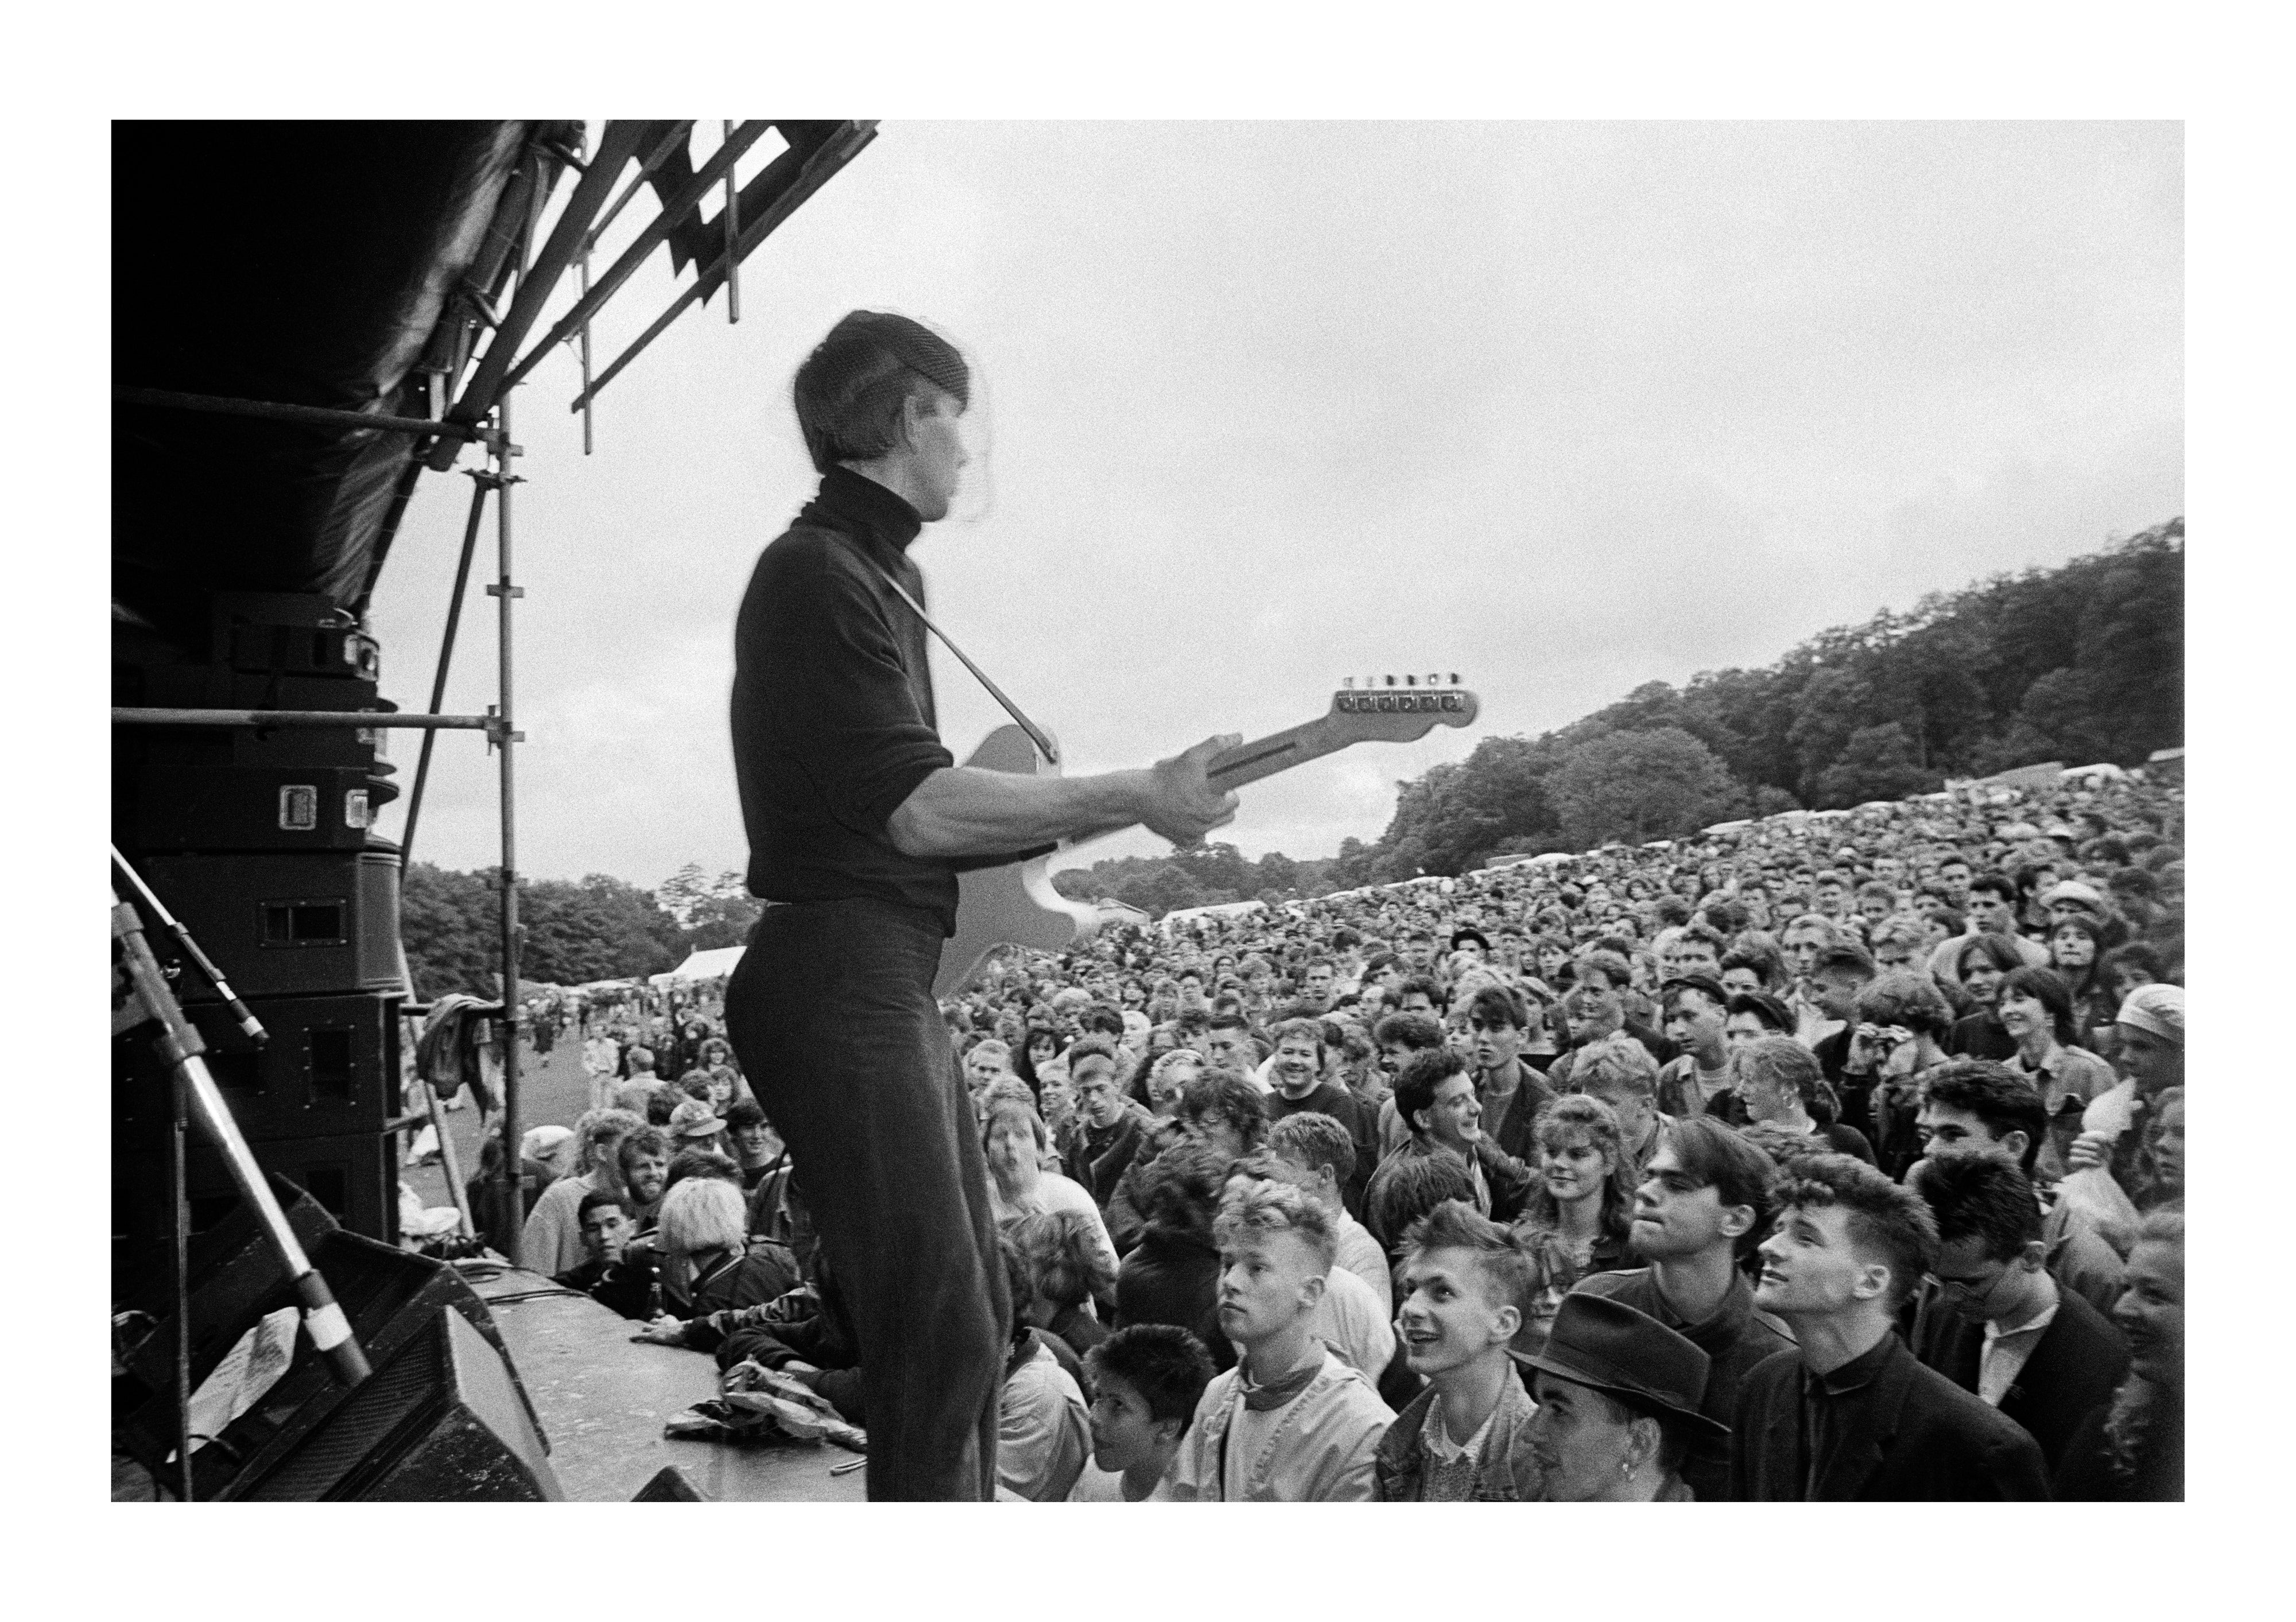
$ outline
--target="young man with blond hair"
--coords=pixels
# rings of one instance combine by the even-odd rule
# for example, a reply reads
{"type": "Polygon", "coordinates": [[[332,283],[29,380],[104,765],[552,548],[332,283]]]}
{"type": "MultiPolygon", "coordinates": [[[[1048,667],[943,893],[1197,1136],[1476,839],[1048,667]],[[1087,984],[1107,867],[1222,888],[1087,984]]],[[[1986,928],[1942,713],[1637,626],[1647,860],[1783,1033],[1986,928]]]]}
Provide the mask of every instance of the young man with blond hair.
{"type": "Polygon", "coordinates": [[[1173,1496],[1179,1500],[1291,1502],[1368,1501],[1374,1496],[1374,1452],[1393,1414],[1368,1380],[1309,1332],[1336,1258],[1331,1223],[1320,1206],[1287,1184],[1257,1181],[1234,1184],[1225,1199],[1214,1228],[1220,1256],[1217,1313],[1219,1328],[1239,1352],[1239,1363],[1207,1387],[1174,1467],[1173,1496]]]}

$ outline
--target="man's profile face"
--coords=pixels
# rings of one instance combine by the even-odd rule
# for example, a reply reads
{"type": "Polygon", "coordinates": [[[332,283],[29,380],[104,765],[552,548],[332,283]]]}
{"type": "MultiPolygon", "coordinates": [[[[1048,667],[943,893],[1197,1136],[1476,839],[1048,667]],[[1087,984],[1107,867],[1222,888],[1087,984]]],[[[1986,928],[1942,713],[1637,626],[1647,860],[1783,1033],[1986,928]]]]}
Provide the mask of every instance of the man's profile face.
{"type": "Polygon", "coordinates": [[[1700,1183],[1685,1169],[1672,1147],[1661,1147],[1648,1162],[1644,1180],[1636,1190],[1628,1241],[1636,1254],[1654,1260],[1698,1255],[1721,1241],[1726,1212],[1715,1188],[1700,1183]]]}
{"type": "Polygon", "coordinates": [[[1176,1428],[1171,1422],[1154,1421],[1146,1398],[1128,1380],[1104,1371],[1095,1384],[1089,1420],[1095,1464],[1103,1470],[1119,1474],[1133,1467],[1152,1462],[1166,1433],[1176,1428]]]}
{"type": "Polygon", "coordinates": [[[1207,1058],[1215,1063],[1225,1063],[1248,1073],[1259,1063],[1256,1053],[1250,1049],[1244,1031],[1233,1026],[1209,1029],[1203,1043],[1207,1058]]]}
{"type": "Polygon", "coordinates": [[[635,1225],[619,1205],[600,1205],[581,1219],[581,1237],[591,1260],[611,1265],[619,1260],[628,1240],[635,1231],[635,1225]]]}
{"type": "Polygon", "coordinates": [[[1479,1125],[1481,1107],[1471,1077],[1463,1073],[1447,1077],[1436,1086],[1431,1106],[1422,1112],[1431,1137],[1445,1145],[1468,1153],[1480,1135],[1479,1125]]]}
{"type": "Polygon", "coordinates": [[[1221,1250],[1217,1297],[1218,1325],[1233,1342],[1247,1346],[1280,1332],[1312,1309],[1320,1297],[1324,1275],[1308,1242],[1288,1229],[1271,1232],[1246,1231],[1221,1250]]]}
{"type": "Polygon", "coordinates": [[[1847,1020],[1853,1016],[1857,994],[1864,981],[1852,975],[1833,970],[1815,977],[1811,984],[1812,1000],[1824,1015],[1830,1020],[1847,1020]]]}
{"type": "Polygon", "coordinates": [[[2145,1093],[2156,1093],[2169,1086],[2184,1085],[2185,1067],[2183,1046],[2145,1029],[2130,1024],[2117,1024],[2115,1028],[2120,1040],[2120,1068],[2145,1093]]]}
{"type": "Polygon", "coordinates": [[[1677,994],[1665,1012],[1664,1033],[1668,1039],[1686,1050],[1702,1049],[1724,1036],[1724,1012],[1700,991],[1686,989],[1677,994]]]}
{"type": "Polygon", "coordinates": [[[1849,1213],[1838,1206],[1789,1207],[1780,1214],[1772,1234],[1759,1247],[1763,1264],[1754,1298],[1755,1306],[1778,1314],[1837,1314],[1874,1293],[1874,1268],[1859,1257],[1851,1241],[1849,1213]]]}
{"type": "Polygon", "coordinates": [[[904,419],[907,432],[907,461],[912,480],[911,500],[922,521],[931,523],[947,516],[961,487],[962,472],[969,460],[962,422],[964,409],[952,396],[938,389],[926,389],[913,397],[905,407],[904,419]]]}
{"type": "Polygon", "coordinates": [[[965,1065],[969,1076],[977,1086],[988,1085],[1006,1072],[1003,1056],[977,1048],[966,1057],[965,1065]]]}

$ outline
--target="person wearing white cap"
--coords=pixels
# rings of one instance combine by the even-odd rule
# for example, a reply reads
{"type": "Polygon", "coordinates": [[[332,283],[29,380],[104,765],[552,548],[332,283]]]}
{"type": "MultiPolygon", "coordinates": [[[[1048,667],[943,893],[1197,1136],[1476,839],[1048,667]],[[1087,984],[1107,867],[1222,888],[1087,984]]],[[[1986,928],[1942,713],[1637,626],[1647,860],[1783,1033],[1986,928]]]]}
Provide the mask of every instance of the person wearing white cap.
{"type": "Polygon", "coordinates": [[[2123,1002],[2115,1025],[2120,1046],[2120,1063],[2127,1079],[2090,1102],[2084,1113],[2081,1132],[2070,1149],[2066,1160],[2072,1170],[2104,1165],[2125,1191],[2133,1189],[2135,1160],[2143,1143],[2144,1120],[2153,1102],[2169,1088],[2185,1085],[2185,988],[2155,981],[2135,988],[2123,1002]]]}

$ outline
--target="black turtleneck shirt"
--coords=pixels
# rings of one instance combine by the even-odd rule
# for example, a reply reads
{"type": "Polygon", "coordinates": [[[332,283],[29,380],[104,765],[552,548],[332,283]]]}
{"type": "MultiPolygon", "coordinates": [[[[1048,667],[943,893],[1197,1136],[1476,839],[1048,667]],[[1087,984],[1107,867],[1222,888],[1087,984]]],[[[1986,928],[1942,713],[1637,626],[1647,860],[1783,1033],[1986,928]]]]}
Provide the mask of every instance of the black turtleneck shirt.
{"type": "Polygon", "coordinates": [[[921,576],[906,552],[922,527],[917,512],[893,492],[841,466],[825,474],[817,496],[761,554],[737,617],[731,724],[737,785],[751,855],[746,882],[754,896],[783,902],[871,897],[928,910],[953,930],[958,886],[951,863],[902,856],[885,833],[888,818],[932,771],[955,764],[939,740],[924,626],[869,564],[873,560],[922,605],[925,600],[921,576]]]}

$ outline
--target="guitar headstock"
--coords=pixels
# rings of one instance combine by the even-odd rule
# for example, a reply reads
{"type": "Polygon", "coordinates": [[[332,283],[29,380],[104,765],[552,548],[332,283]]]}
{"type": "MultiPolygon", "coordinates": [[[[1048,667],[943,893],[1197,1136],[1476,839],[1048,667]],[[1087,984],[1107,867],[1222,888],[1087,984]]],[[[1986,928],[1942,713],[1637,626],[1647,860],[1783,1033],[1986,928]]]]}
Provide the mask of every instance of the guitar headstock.
{"type": "Polygon", "coordinates": [[[1476,720],[1480,704],[1475,693],[1460,686],[1456,674],[1429,673],[1362,678],[1348,677],[1334,696],[1328,718],[1358,738],[1409,742],[1423,736],[1436,725],[1465,726],[1476,720]]]}

